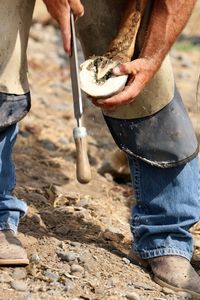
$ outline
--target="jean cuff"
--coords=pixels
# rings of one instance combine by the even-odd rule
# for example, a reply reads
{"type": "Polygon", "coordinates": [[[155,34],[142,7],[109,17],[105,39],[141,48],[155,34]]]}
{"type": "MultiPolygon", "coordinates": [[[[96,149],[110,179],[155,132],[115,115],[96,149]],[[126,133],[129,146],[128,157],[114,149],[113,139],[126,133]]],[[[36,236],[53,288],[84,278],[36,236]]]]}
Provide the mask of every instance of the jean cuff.
{"type": "Polygon", "coordinates": [[[15,234],[17,231],[18,226],[17,226],[14,224],[10,222],[8,223],[0,223],[0,231],[6,230],[10,230],[14,231],[15,234]]]}
{"type": "Polygon", "coordinates": [[[150,250],[142,251],[138,251],[135,249],[134,248],[134,252],[138,255],[143,259],[148,259],[161,256],[170,256],[172,255],[181,256],[189,260],[190,261],[192,257],[192,253],[178,249],[179,248],[173,248],[170,247],[166,248],[159,248],[150,250]]]}

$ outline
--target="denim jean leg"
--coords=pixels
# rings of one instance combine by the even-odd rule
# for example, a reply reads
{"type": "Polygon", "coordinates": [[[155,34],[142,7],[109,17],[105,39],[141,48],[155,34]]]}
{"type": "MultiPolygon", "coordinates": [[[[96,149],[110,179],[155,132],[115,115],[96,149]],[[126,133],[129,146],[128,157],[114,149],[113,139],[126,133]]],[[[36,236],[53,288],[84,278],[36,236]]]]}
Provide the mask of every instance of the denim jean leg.
{"type": "Polygon", "coordinates": [[[15,186],[16,181],[14,164],[12,158],[12,150],[15,143],[18,131],[18,124],[13,124],[0,131],[0,230],[10,229],[16,232],[19,222],[20,218],[25,214],[27,210],[27,206],[25,202],[13,196],[12,192],[15,186]]]}
{"type": "Polygon", "coordinates": [[[138,159],[129,156],[129,163],[137,204],[132,208],[131,228],[134,238],[133,248],[143,259],[166,255],[179,255],[191,260],[193,249],[193,240],[192,236],[188,231],[190,227],[200,219],[200,206],[199,183],[198,157],[183,165],[168,169],[164,169],[152,166],[138,159]]]}

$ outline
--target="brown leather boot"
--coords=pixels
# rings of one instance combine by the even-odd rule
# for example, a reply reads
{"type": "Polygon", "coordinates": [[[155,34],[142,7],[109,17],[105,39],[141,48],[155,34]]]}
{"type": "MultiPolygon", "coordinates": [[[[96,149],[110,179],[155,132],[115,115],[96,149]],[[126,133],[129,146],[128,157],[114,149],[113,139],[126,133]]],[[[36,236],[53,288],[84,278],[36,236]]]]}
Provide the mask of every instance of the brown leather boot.
{"type": "Polygon", "coordinates": [[[4,231],[0,231],[0,265],[4,266],[9,265],[28,265],[29,263],[28,257],[26,252],[18,238],[16,237],[14,232],[11,230],[2,230],[4,231]]]}
{"type": "Polygon", "coordinates": [[[143,267],[150,267],[154,275],[154,281],[160,285],[160,286],[167,287],[176,292],[186,292],[192,295],[193,299],[200,299],[200,278],[199,276],[186,258],[179,256],[162,256],[149,259],[145,260],[141,259],[136,253],[130,252],[128,257],[133,263],[137,263],[143,267]]]}

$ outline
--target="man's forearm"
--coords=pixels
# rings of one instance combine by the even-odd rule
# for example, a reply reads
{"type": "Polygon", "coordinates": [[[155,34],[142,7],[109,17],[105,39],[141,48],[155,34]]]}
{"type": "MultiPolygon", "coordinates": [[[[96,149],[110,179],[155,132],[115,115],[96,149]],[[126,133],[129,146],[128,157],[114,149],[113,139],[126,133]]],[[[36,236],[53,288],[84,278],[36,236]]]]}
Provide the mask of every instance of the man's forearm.
{"type": "Polygon", "coordinates": [[[180,0],[165,0],[161,1],[159,0],[155,0],[153,9],[148,30],[147,35],[145,39],[144,45],[140,55],[141,58],[147,58],[154,61],[154,62],[158,68],[160,66],[164,58],[179,35],[183,29],[187,22],[190,16],[196,1],[194,0],[186,0],[188,1],[180,0]]]}

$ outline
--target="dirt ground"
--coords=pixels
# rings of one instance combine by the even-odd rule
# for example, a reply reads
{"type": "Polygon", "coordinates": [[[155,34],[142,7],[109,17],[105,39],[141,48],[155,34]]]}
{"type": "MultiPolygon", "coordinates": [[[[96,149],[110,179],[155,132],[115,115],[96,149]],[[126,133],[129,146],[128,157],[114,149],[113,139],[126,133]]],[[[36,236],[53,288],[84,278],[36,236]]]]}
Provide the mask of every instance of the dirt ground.
{"type": "MultiPolygon", "coordinates": [[[[1,268],[0,279],[1,284],[0,299],[38,300],[42,299],[61,300],[67,299],[116,300],[136,299],[145,300],[161,300],[190,299],[189,295],[183,294],[175,295],[173,291],[161,287],[153,282],[151,273],[132,263],[127,259],[127,254],[130,248],[132,238],[129,227],[130,210],[134,203],[129,174],[122,169],[118,173],[109,166],[110,157],[115,146],[102,119],[100,111],[89,104],[84,115],[85,123],[89,133],[88,142],[88,150],[92,173],[92,181],[86,185],[82,185],[77,182],[75,169],[76,157],[76,151],[72,132],[76,124],[73,115],[73,107],[68,57],[63,52],[59,31],[57,27],[53,25],[45,11],[41,10],[41,4],[39,1],[30,35],[28,55],[30,83],[32,94],[32,109],[26,118],[21,122],[19,136],[16,144],[14,158],[16,163],[17,179],[16,195],[27,201],[29,208],[27,215],[22,221],[19,228],[19,235],[28,252],[31,263],[27,268],[1,268]]],[[[200,67],[200,37],[199,32],[200,2],[199,0],[190,22],[184,32],[184,39],[172,49],[171,54],[177,83],[188,109],[198,137],[200,132],[200,114],[197,101],[197,85],[200,67]]],[[[200,266],[196,265],[197,270],[200,274],[200,266]]],[[[199,226],[194,233],[199,234],[199,226]]],[[[80,60],[83,59],[80,51],[80,60]]],[[[200,102],[200,90],[198,97],[200,102]]]]}

